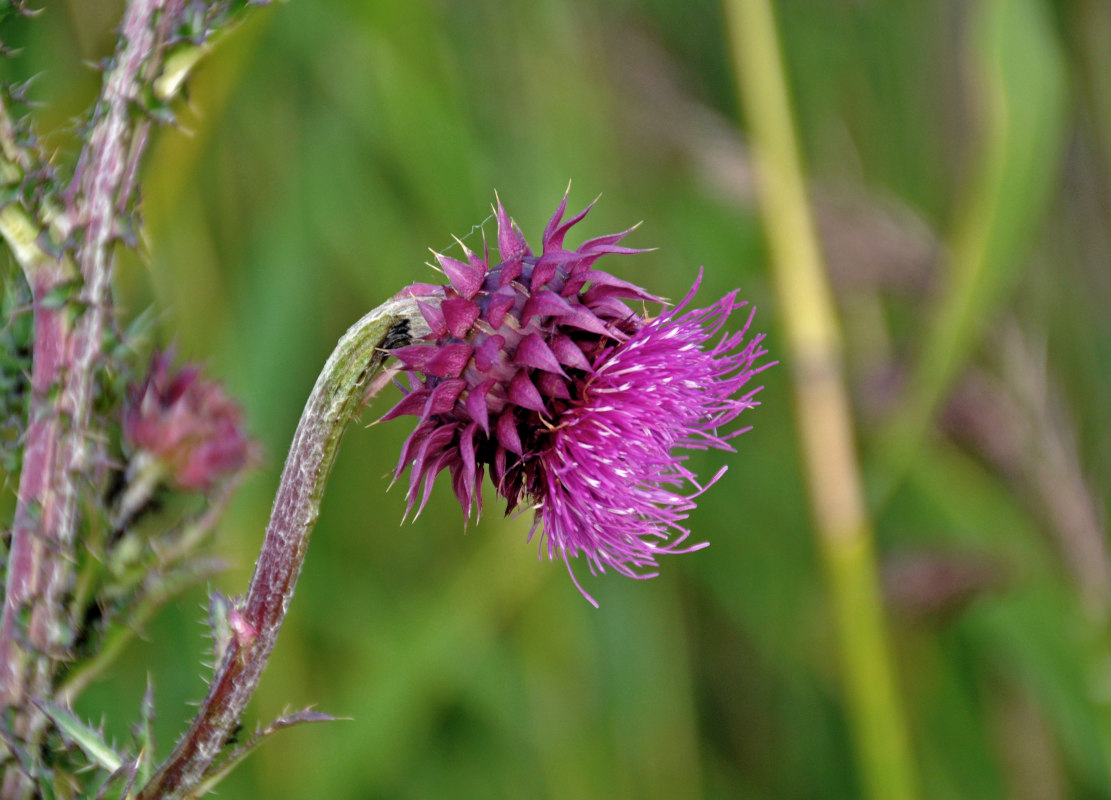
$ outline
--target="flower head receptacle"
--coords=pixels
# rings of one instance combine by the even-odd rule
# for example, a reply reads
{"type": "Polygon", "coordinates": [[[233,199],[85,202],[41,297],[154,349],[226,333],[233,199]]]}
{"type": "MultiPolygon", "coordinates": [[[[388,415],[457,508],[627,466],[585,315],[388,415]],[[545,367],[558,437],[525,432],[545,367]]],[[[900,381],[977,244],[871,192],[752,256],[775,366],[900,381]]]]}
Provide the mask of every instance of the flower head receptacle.
{"type": "Polygon", "coordinates": [[[544,230],[542,252],[536,256],[499,202],[496,210],[500,263],[492,265],[485,245],[480,256],[461,245],[466,261],[435,255],[450,283],[441,287],[417,286],[411,291],[438,299],[419,303],[431,331],[424,340],[392,351],[411,377],[402,399],[383,419],[413,414],[420,420],[403,447],[396,475],[411,467],[407,507],[424,508],[437,474],[446,469],[465,514],[481,509],[481,482],[487,470],[509,513],[525,506],[535,509],[534,533],[541,529],[541,553],[565,562],[584,554],[592,573],[611,569],[631,577],[653,577],[658,554],[695,551],[684,523],[698,496],[725,471],[702,483],[688,466],[682,449],[732,449],[728,441],[742,431],[723,431],[743,411],[756,405],[757,388],[744,390],[751,377],[762,369],[763,334],[746,338],[751,315],[738,333],[723,332],[730,314],[744,305],[733,291],[705,309],[688,309],[702,276],[681,304],[652,317],[629,306],[663,302],[657,296],[595,267],[601,256],[643,252],[618,244],[630,231],[594,238],[571,250],[563,244],[568,231],[588,213],[590,207],[564,222],[566,196],[544,230]]]}

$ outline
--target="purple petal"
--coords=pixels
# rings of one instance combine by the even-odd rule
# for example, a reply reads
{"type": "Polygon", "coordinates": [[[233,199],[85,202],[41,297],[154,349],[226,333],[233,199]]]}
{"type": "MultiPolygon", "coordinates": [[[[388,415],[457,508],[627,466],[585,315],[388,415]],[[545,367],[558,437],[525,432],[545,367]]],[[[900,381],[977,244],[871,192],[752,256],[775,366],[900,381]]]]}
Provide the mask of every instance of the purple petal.
{"type": "Polygon", "coordinates": [[[509,217],[498,198],[496,211],[498,227],[498,247],[502,262],[518,262],[525,254],[528,249],[524,239],[515,229],[509,217]]]}
{"type": "MultiPolygon", "coordinates": [[[[523,447],[517,431],[515,417],[512,407],[507,407],[498,418],[495,428],[495,435],[497,440],[505,450],[511,451],[519,456],[523,455],[523,447]]],[[[503,467],[504,465],[504,454],[503,456],[503,467]]]]}
{"type": "Polygon", "coordinates": [[[422,315],[429,326],[432,336],[439,338],[445,335],[447,331],[443,313],[439,306],[422,301],[418,301],[417,305],[422,315]]]}
{"type": "Polygon", "coordinates": [[[516,300],[516,291],[511,287],[503,287],[492,294],[487,302],[484,318],[495,329],[501,328],[505,315],[512,307],[516,300]]]}
{"type": "MultiPolygon", "coordinates": [[[[602,255],[632,255],[652,252],[652,248],[633,248],[602,243],[593,245],[584,244],[580,249],[579,253],[595,258],[602,255]]],[[[629,232],[628,231],[619,235],[623,236],[629,232]]]]}
{"type": "Polygon", "coordinates": [[[391,420],[404,415],[421,415],[428,397],[431,391],[422,389],[408,393],[392,408],[380,419],[383,421],[391,420]]]}
{"type": "Polygon", "coordinates": [[[544,413],[545,409],[542,397],[530,379],[525,369],[518,371],[510,382],[508,390],[508,397],[510,402],[524,408],[544,413]]]}
{"type": "Polygon", "coordinates": [[[463,492],[461,496],[457,493],[466,516],[470,516],[473,499],[476,493],[476,459],[474,443],[474,438],[478,428],[477,424],[473,423],[463,430],[460,438],[459,447],[462,469],[462,480],[463,492]]]}
{"type": "Polygon", "coordinates": [[[427,401],[427,405],[424,413],[425,417],[437,414],[446,414],[453,410],[456,401],[463,390],[467,385],[467,381],[458,378],[443,381],[433,389],[427,401]]]}
{"type": "Polygon", "coordinates": [[[398,348],[391,352],[397,358],[408,368],[422,373],[426,365],[438,353],[439,348],[434,345],[416,344],[398,348]]]}
{"type": "Polygon", "coordinates": [[[435,257],[448,278],[452,287],[456,289],[463,297],[469,300],[480,290],[485,278],[485,265],[478,261],[477,265],[473,259],[470,265],[438,253],[434,253],[435,257]]]}
{"type": "Polygon", "coordinates": [[[435,427],[434,423],[421,423],[413,431],[403,444],[402,450],[390,484],[391,488],[406,468],[410,466],[415,457],[416,453],[435,427]]]}
{"type": "Polygon", "coordinates": [[[585,308],[580,306],[571,308],[571,313],[560,316],[559,321],[561,325],[568,326],[600,335],[621,340],[627,337],[615,330],[611,330],[594,314],[585,308]]]}
{"type": "Polygon", "coordinates": [[[536,291],[549,282],[555,275],[559,266],[563,264],[572,263],[579,259],[579,254],[573,251],[561,250],[546,251],[537,262],[533,270],[530,283],[531,290],[536,291]]]}
{"type": "Polygon", "coordinates": [[[551,397],[562,399],[572,399],[567,386],[567,381],[557,375],[547,372],[541,372],[535,376],[535,383],[539,391],[544,395],[551,397]]]}
{"type": "Polygon", "coordinates": [[[551,348],[561,364],[588,372],[592,372],[593,368],[581,349],[570,337],[563,334],[558,334],[551,338],[551,348]]]}
{"type": "MultiPolygon", "coordinates": [[[[636,229],[640,223],[618,233],[600,236],[586,241],[578,248],[580,253],[609,253],[618,251],[605,249],[614,245],[636,229]]],[[[646,252],[643,250],[633,250],[629,248],[618,248],[621,250],[626,250],[632,253],[646,252]]]]}
{"type": "Polygon", "coordinates": [[[415,478],[425,471],[429,458],[437,458],[441,452],[451,441],[458,427],[456,422],[442,425],[436,425],[430,428],[429,434],[423,441],[412,464],[413,476],[415,478]]]}
{"type": "Polygon", "coordinates": [[[461,339],[466,337],[478,316],[480,312],[478,304],[464,298],[446,298],[442,304],[442,309],[447,331],[453,336],[461,339]]]}
{"type": "Polygon", "coordinates": [[[544,248],[546,252],[549,249],[558,249],[563,247],[563,241],[566,234],[572,227],[583,219],[590,211],[597,201],[597,198],[580,212],[562,224],[549,235],[546,230],[544,241],[544,248]]]}
{"type": "Polygon", "coordinates": [[[613,296],[595,298],[587,307],[598,317],[622,321],[626,320],[637,319],[638,315],[625,303],[613,296]]]}
{"type": "Polygon", "coordinates": [[[428,360],[422,371],[436,377],[458,377],[462,372],[471,358],[473,351],[472,347],[466,343],[453,343],[442,346],[434,357],[428,360]]]}
{"type": "Polygon", "coordinates": [[[578,295],[585,285],[587,281],[584,274],[587,270],[572,270],[571,274],[560,290],[561,297],[569,298],[578,295]]]}
{"type": "Polygon", "coordinates": [[[403,445],[398,464],[395,470],[394,480],[396,480],[413,459],[415,452],[435,427],[433,423],[421,423],[414,429],[406,440],[403,445]]]}
{"type": "Polygon", "coordinates": [[[501,362],[502,356],[502,349],[505,343],[505,337],[495,334],[481,342],[475,352],[475,366],[482,372],[489,372],[493,367],[501,362]]]}
{"type": "Polygon", "coordinates": [[[559,225],[566,210],[567,202],[570,186],[569,185],[558,207],[546,226],[542,238],[543,249],[545,253],[549,251],[554,246],[558,247],[560,245],[553,245],[554,237],[559,225]]]}
{"type": "Polygon", "coordinates": [[[589,304],[592,294],[608,294],[615,293],[622,297],[639,299],[650,302],[662,302],[661,298],[650,293],[645,289],[634,284],[619,279],[601,270],[586,270],[582,276],[586,280],[594,283],[584,294],[583,301],[589,304]]]}
{"type": "Polygon", "coordinates": [[[498,275],[498,283],[500,287],[505,287],[519,278],[523,270],[523,263],[521,259],[506,260],[501,263],[498,275]]]}
{"type": "Polygon", "coordinates": [[[535,292],[550,282],[555,276],[559,262],[555,260],[547,261],[542,257],[540,261],[535,265],[532,272],[529,286],[531,291],[535,292]]]}
{"type": "Polygon", "coordinates": [[[433,295],[442,293],[444,288],[441,284],[415,283],[406,287],[398,293],[395,297],[399,298],[408,296],[416,298],[429,295],[433,295]]]}
{"type": "Polygon", "coordinates": [[[419,516],[423,511],[430,497],[436,476],[446,467],[452,464],[455,459],[455,452],[448,450],[442,453],[436,461],[427,468],[425,475],[423,491],[420,504],[418,505],[416,516],[419,516]]]}
{"type": "Polygon", "coordinates": [[[462,240],[457,237],[453,236],[453,238],[464,254],[470,266],[484,275],[488,269],[488,259],[477,256],[462,240]]]}
{"type": "Polygon", "coordinates": [[[527,325],[533,316],[551,316],[560,317],[573,314],[574,310],[569,302],[550,290],[542,290],[532,294],[524,304],[521,314],[521,326],[527,325]]]}
{"type": "Polygon", "coordinates": [[[540,335],[534,332],[525,337],[518,345],[514,359],[517,364],[542,370],[566,377],[558,358],[540,335]]]}
{"type": "Polygon", "coordinates": [[[469,392],[464,404],[470,418],[481,427],[484,433],[489,437],[489,411],[486,396],[495,383],[494,379],[489,379],[472,388],[469,392]]]}

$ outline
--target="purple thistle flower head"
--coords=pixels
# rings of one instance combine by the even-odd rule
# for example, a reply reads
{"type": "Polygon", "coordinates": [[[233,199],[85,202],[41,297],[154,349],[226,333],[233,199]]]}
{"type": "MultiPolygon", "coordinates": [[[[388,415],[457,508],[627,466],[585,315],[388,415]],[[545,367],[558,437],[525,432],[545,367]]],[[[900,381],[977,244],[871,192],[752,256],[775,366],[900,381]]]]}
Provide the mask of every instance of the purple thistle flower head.
{"type": "Polygon", "coordinates": [[[500,262],[492,266],[486,246],[478,256],[460,242],[466,261],[435,254],[450,283],[442,287],[412,286],[430,331],[423,341],[393,350],[411,379],[401,401],[382,418],[414,415],[420,419],[403,448],[394,479],[409,467],[408,511],[424,508],[436,476],[446,468],[465,515],[481,510],[481,483],[486,470],[509,512],[528,506],[536,511],[531,535],[542,529],[540,553],[565,562],[584,554],[592,573],[613,570],[636,579],[655,576],[658,554],[688,552],[706,546],[686,543],[690,533],[683,525],[698,496],[722,475],[724,468],[704,483],[687,467],[683,449],[732,449],[728,441],[743,431],[723,431],[743,410],[755,406],[758,388],[744,390],[751,376],[762,370],[763,334],[746,338],[752,314],[738,333],[722,332],[731,313],[742,306],[735,290],[705,309],[687,309],[701,281],[701,273],[684,302],[654,317],[637,312],[625,302],[662,303],[655,295],[594,267],[600,256],[644,252],[618,244],[630,231],[591,239],[572,251],[564,246],[565,235],[594,205],[565,221],[566,195],[544,231],[542,253],[535,255],[499,201],[496,209],[500,262]]]}
{"type": "Polygon", "coordinates": [[[123,419],[123,437],[132,449],[146,452],[164,466],[167,475],[179,487],[189,490],[209,490],[221,479],[241,469],[257,458],[258,448],[245,434],[240,407],[229,398],[220,384],[202,378],[198,366],[187,365],[175,371],[172,367],[173,350],[152,354],[149,370],[143,383],[129,386],[123,419]]]}

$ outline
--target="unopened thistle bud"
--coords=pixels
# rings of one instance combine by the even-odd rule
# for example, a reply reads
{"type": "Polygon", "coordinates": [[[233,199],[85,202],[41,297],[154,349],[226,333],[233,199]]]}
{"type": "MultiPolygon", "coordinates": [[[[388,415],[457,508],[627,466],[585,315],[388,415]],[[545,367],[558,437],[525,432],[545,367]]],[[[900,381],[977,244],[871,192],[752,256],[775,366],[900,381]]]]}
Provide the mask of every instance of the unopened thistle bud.
{"type": "Polygon", "coordinates": [[[148,373],[143,382],[129,388],[123,421],[124,442],[133,451],[132,465],[143,464],[146,473],[171,482],[179,488],[194,491],[208,491],[224,478],[243,468],[257,451],[244,431],[242,413],[237,404],[228,397],[220,384],[203,378],[197,366],[187,365],[175,371],[172,367],[172,353],[153,353],[148,373]]]}

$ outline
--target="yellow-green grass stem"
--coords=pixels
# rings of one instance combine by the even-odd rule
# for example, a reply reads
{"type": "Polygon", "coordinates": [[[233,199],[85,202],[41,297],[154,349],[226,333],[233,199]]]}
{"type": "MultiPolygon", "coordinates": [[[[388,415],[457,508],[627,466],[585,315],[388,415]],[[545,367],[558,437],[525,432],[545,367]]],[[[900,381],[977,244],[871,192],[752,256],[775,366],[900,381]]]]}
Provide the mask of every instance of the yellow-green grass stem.
{"type": "Polygon", "coordinates": [[[801,443],[819,549],[832,596],[846,701],[862,782],[869,798],[908,800],[917,796],[916,779],[907,725],[892,664],[876,570],[871,523],[865,504],[842,365],[840,332],[808,202],[773,13],[769,0],[726,0],[729,34],[742,107],[746,116],[779,306],[790,352],[787,357],[795,390],[801,443]]]}

